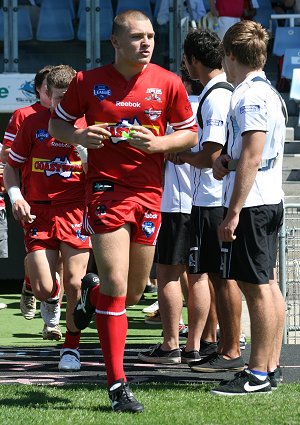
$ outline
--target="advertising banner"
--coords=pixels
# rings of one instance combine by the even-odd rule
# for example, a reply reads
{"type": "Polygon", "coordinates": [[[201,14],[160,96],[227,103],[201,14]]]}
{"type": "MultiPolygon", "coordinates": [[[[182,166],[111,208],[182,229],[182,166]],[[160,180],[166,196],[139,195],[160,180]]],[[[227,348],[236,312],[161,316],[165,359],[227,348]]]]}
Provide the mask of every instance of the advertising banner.
{"type": "Polygon", "coordinates": [[[0,76],[0,112],[10,113],[18,109],[29,105],[36,102],[36,98],[34,90],[34,80],[35,74],[6,73],[2,73],[0,76]]]}

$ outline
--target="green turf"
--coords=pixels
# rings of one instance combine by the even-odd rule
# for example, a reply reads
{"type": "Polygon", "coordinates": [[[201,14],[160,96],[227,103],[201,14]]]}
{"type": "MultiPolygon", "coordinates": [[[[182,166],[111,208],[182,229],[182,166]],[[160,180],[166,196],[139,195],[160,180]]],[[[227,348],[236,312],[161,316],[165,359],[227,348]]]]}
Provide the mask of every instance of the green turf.
{"type": "MultiPolygon", "coordinates": [[[[1,326],[0,339],[0,346],[14,346],[18,347],[25,346],[29,347],[36,346],[60,346],[62,342],[44,341],[42,338],[43,321],[39,314],[39,307],[37,310],[36,317],[31,320],[25,320],[21,314],[19,306],[20,298],[20,294],[7,294],[5,295],[0,295],[0,301],[8,305],[8,308],[0,311],[0,321],[6,326],[1,326]]],[[[129,324],[129,328],[127,338],[127,344],[134,343],[145,343],[154,344],[161,341],[161,325],[148,325],[144,323],[144,314],[141,310],[146,306],[154,302],[156,298],[152,295],[146,295],[145,300],[141,300],[139,304],[133,307],[127,308],[127,313],[129,324]]],[[[96,327],[93,321],[90,326],[82,332],[81,341],[81,346],[87,343],[98,343],[98,339],[96,327]]],[[[65,331],[65,300],[62,307],[61,324],[63,334],[65,331]]],[[[186,308],[184,308],[184,317],[186,320],[186,308]]]]}
{"type": "Polygon", "coordinates": [[[112,413],[108,401],[106,390],[95,386],[60,387],[38,386],[22,386],[16,385],[0,386],[0,423],[7,425],[42,425],[46,424],[57,425],[71,424],[76,425],[94,425],[159,424],[184,425],[188,424],[221,425],[298,425],[300,421],[300,384],[283,385],[271,394],[233,397],[226,397],[216,396],[209,393],[210,385],[188,385],[148,384],[139,386],[131,385],[135,395],[145,406],[145,413],[137,415],[112,413]]]}

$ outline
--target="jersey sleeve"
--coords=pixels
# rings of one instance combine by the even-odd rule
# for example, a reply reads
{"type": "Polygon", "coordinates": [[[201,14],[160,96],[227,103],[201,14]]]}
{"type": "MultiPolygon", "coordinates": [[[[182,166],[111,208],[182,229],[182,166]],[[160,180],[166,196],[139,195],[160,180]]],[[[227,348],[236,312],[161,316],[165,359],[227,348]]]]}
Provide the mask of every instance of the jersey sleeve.
{"type": "MultiPolygon", "coordinates": [[[[58,118],[63,120],[74,124],[76,120],[84,116],[85,111],[82,100],[82,96],[79,96],[79,92],[82,81],[83,76],[82,72],[78,72],[71,82],[62,100],[55,109],[52,114],[52,118],[58,118]]],[[[84,90],[81,92],[84,93],[84,90]]]]}
{"type": "Polygon", "coordinates": [[[266,93],[263,86],[258,90],[259,83],[255,83],[258,85],[256,87],[251,88],[246,91],[240,102],[238,102],[235,108],[235,116],[242,135],[248,131],[267,131],[267,124],[268,116],[267,118],[266,100],[264,97],[266,93]]]}
{"type": "Polygon", "coordinates": [[[225,145],[227,136],[227,117],[229,112],[231,95],[232,93],[228,90],[219,88],[213,91],[205,100],[202,106],[201,110],[203,122],[202,144],[208,142],[212,142],[217,143],[223,146],[225,145]]]}
{"type": "Polygon", "coordinates": [[[177,85],[174,81],[174,88],[173,95],[169,104],[168,111],[168,120],[169,124],[173,127],[174,131],[183,130],[187,129],[197,133],[198,130],[197,125],[191,105],[185,88],[178,76],[177,85]]]}
{"type": "Polygon", "coordinates": [[[12,167],[17,168],[21,168],[27,160],[30,154],[32,147],[32,140],[30,132],[30,128],[28,118],[23,121],[21,126],[11,147],[7,161],[12,167]]]}
{"type": "Polygon", "coordinates": [[[20,111],[21,110],[16,110],[12,115],[7,126],[5,131],[4,136],[2,143],[5,146],[10,148],[12,145],[16,137],[18,131],[24,118],[23,117],[20,111]]]}

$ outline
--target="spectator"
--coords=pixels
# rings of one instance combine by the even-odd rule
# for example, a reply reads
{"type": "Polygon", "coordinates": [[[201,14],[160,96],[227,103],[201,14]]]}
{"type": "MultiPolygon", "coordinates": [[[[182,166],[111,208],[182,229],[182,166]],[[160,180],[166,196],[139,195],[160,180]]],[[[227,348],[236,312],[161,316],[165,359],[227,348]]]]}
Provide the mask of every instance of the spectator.
{"type": "Polygon", "coordinates": [[[237,374],[233,380],[211,391],[216,394],[227,395],[249,394],[270,392],[272,387],[276,387],[276,374],[280,375],[279,362],[284,314],[284,301],[274,275],[276,261],[278,232],[281,225],[283,216],[282,165],[285,136],[285,122],[287,115],[283,100],[267,80],[263,70],[267,57],[268,34],[260,24],[250,21],[242,21],[229,28],[223,39],[224,67],[228,79],[235,87],[232,97],[230,116],[231,130],[226,155],[221,156],[214,164],[214,176],[221,180],[225,175],[223,198],[226,214],[219,228],[219,236],[222,242],[222,277],[236,279],[245,297],[250,315],[251,331],[251,352],[248,368],[237,374]]]}
{"type": "Polygon", "coordinates": [[[218,17],[218,27],[216,31],[221,40],[229,27],[236,23],[240,21],[244,11],[244,0],[237,0],[233,1],[223,0],[209,0],[210,4],[210,9],[213,16],[218,17]]]}

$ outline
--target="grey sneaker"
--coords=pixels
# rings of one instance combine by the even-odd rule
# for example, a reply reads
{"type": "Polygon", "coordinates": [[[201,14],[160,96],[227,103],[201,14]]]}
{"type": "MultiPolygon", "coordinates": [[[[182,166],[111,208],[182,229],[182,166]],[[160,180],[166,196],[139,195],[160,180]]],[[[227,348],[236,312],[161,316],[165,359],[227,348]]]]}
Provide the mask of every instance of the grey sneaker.
{"type": "Polygon", "coordinates": [[[62,348],[60,351],[60,361],[58,365],[58,369],[61,371],[69,372],[74,371],[79,371],[81,367],[80,360],[80,355],[78,349],[62,348]]]}
{"type": "Polygon", "coordinates": [[[44,325],[42,335],[44,340],[55,340],[57,341],[61,339],[62,337],[62,332],[59,326],[57,325],[51,326],[47,326],[45,323],[44,325]]]}
{"type": "Polygon", "coordinates": [[[158,344],[154,346],[143,352],[138,353],[138,358],[142,361],[147,363],[162,364],[174,364],[181,363],[181,353],[179,348],[168,351],[162,350],[161,348],[161,344],[158,344]]]}
{"type": "Polygon", "coordinates": [[[26,287],[24,282],[23,284],[20,302],[20,309],[22,314],[25,319],[30,320],[34,318],[35,317],[36,309],[36,299],[31,291],[26,290],[26,287]]]}
{"type": "Polygon", "coordinates": [[[181,348],[181,363],[190,364],[192,364],[198,360],[200,360],[200,356],[198,351],[196,350],[188,351],[187,353],[185,345],[182,347],[181,348]]]}
{"type": "Polygon", "coordinates": [[[60,306],[59,298],[58,297],[54,299],[49,299],[40,303],[40,308],[41,316],[45,324],[50,327],[53,327],[59,324],[60,316],[61,311],[60,306]]]}
{"type": "Polygon", "coordinates": [[[193,371],[200,372],[211,372],[209,373],[217,372],[236,371],[234,372],[242,371],[245,366],[243,358],[241,356],[235,359],[226,360],[222,355],[216,353],[215,355],[211,355],[201,360],[193,362],[190,366],[193,371]]]}

